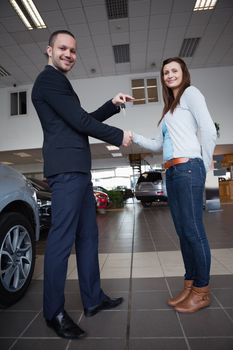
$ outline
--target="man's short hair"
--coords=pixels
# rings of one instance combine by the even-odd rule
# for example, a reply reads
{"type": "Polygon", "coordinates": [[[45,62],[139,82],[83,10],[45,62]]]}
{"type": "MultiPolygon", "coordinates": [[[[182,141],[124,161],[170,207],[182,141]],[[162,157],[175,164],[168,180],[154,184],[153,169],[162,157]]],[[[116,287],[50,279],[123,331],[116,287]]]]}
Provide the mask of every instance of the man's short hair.
{"type": "Polygon", "coordinates": [[[65,34],[69,35],[75,39],[75,36],[70,32],[66,30],[58,30],[54,32],[50,35],[48,45],[52,47],[53,46],[56,39],[57,35],[61,34],[65,34]]]}

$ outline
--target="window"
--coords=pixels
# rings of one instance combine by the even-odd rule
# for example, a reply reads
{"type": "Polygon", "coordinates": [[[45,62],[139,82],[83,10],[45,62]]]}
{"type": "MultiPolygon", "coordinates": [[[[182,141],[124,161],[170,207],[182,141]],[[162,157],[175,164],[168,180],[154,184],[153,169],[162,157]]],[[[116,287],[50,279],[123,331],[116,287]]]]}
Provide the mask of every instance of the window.
{"type": "Polygon", "coordinates": [[[10,93],[10,114],[11,116],[26,115],[27,113],[27,92],[25,91],[19,91],[21,92],[16,92],[10,93]]]}
{"type": "Polygon", "coordinates": [[[135,79],[131,81],[132,92],[132,96],[136,99],[133,102],[134,105],[144,104],[154,102],[158,102],[158,93],[157,78],[143,78],[141,79],[135,79]]]}

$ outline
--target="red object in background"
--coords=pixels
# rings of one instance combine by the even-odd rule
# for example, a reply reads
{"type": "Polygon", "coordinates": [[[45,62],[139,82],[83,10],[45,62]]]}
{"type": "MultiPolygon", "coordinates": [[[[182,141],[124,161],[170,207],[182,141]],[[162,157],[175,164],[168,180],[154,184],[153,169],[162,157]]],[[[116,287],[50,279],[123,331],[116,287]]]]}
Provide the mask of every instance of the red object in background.
{"type": "Polygon", "coordinates": [[[95,195],[97,209],[106,209],[109,203],[109,196],[105,193],[101,191],[95,191],[94,189],[94,197],[95,195]]]}

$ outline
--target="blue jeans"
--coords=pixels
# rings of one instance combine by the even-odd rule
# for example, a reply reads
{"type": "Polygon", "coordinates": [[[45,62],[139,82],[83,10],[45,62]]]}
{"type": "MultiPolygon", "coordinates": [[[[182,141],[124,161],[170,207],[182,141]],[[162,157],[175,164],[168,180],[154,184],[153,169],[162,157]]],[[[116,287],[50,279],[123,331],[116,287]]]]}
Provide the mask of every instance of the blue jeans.
{"type": "Polygon", "coordinates": [[[194,286],[199,287],[203,287],[209,285],[211,259],[210,250],[203,222],[203,196],[206,174],[205,168],[202,160],[198,158],[194,158],[185,163],[180,164],[173,166],[166,170],[166,182],[169,205],[176,230],[179,237],[181,250],[185,268],[185,280],[194,280],[194,286]]]}

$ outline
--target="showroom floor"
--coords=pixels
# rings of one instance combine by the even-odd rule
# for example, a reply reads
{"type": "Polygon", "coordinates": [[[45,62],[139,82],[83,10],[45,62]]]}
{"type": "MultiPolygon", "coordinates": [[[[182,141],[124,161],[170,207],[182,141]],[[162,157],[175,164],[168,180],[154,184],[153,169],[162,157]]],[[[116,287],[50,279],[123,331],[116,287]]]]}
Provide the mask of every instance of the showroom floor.
{"type": "Polygon", "coordinates": [[[88,333],[88,337],[82,340],[70,341],[58,338],[45,324],[42,315],[43,256],[46,235],[42,236],[41,240],[37,245],[37,255],[36,266],[33,281],[25,297],[15,305],[10,308],[0,311],[0,350],[8,350],[54,350],[88,350],[92,349],[99,350],[175,350],[233,350],[233,205],[222,205],[222,211],[204,213],[205,222],[210,242],[212,257],[211,279],[212,303],[210,307],[193,314],[178,314],[166,304],[167,298],[181,288],[183,280],[182,276],[184,272],[177,239],[175,234],[168,207],[164,205],[155,205],[150,208],[142,208],[140,204],[130,201],[123,210],[108,211],[104,214],[98,214],[98,221],[100,238],[99,247],[99,256],[103,290],[112,297],[123,296],[125,301],[118,309],[101,312],[91,318],[84,318],[76,276],[75,259],[73,253],[69,261],[68,278],[66,288],[66,308],[70,314],[88,333]]]}

